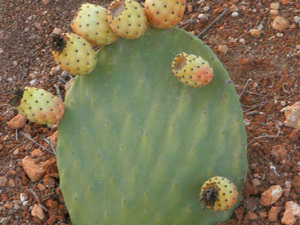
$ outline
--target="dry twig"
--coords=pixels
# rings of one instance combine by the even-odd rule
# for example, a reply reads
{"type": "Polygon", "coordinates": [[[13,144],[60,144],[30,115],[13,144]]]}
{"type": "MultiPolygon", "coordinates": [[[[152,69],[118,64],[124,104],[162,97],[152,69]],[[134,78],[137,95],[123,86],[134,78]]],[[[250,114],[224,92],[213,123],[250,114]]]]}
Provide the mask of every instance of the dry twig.
{"type": "Polygon", "coordinates": [[[38,143],[23,132],[21,130],[20,132],[23,136],[27,138],[34,143],[39,146],[39,147],[52,154],[55,154],[48,149],[38,143]]]}
{"type": "Polygon", "coordinates": [[[229,9],[230,8],[226,8],[214,21],[210,24],[201,32],[196,36],[199,38],[201,38],[214,24],[224,16],[229,9]]]}

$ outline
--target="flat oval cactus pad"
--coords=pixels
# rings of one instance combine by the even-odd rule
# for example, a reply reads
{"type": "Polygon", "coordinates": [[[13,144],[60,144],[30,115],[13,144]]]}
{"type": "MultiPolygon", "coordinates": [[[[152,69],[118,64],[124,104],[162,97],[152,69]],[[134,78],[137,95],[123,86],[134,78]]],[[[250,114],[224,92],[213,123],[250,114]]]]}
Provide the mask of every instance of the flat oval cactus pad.
{"type": "Polygon", "coordinates": [[[114,43],[99,50],[97,65],[92,73],[83,77],[77,77],[66,97],[65,114],[59,125],[58,133],[57,162],[60,175],[61,188],[73,225],[209,225],[228,220],[233,210],[217,212],[203,208],[199,195],[201,187],[205,181],[214,176],[223,176],[234,182],[238,189],[240,199],[247,169],[246,144],[246,136],[242,113],[236,92],[228,74],[210,48],[194,36],[180,29],[175,28],[167,30],[149,30],[140,38],[136,40],[121,39],[114,43]],[[214,72],[214,78],[210,84],[201,88],[193,88],[183,85],[171,72],[172,59],[181,52],[198,55],[209,62],[214,72]]]}

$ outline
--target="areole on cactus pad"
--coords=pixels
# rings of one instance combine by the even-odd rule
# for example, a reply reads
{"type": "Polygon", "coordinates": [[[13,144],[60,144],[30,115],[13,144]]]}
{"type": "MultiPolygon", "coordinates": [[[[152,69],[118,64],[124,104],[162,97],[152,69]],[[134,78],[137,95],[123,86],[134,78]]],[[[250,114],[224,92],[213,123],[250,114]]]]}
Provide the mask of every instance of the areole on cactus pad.
{"type": "Polygon", "coordinates": [[[66,96],[65,107],[65,114],[59,125],[58,132],[57,160],[60,177],[60,185],[73,225],[93,225],[174,225],[209,225],[228,220],[234,208],[219,213],[209,209],[203,210],[203,203],[198,199],[201,188],[205,181],[214,176],[225,176],[237,186],[238,200],[235,206],[239,203],[247,168],[246,145],[246,136],[241,107],[233,85],[228,74],[220,62],[210,49],[196,37],[180,29],[174,28],[167,30],[151,29],[138,39],[132,40],[120,39],[116,42],[99,50],[97,54],[97,65],[94,71],[86,76],[78,76],[66,96]],[[173,58],[181,52],[200,56],[209,63],[213,70],[214,76],[210,84],[201,88],[193,88],[184,85],[172,74],[171,67],[173,58]]]}

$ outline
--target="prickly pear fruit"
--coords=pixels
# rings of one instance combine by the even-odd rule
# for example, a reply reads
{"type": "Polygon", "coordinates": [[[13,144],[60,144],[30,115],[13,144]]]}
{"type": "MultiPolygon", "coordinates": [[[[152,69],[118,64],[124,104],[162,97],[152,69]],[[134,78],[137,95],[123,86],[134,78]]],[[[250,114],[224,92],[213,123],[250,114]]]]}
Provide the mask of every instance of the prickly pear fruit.
{"type": "Polygon", "coordinates": [[[103,7],[88,3],[84,3],[81,7],[77,13],[71,24],[71,28],[73,29],[75,33],[79,35],[89,42],[98,46],[102,46],[110,44],[116,41],[118,37],[112,30],[107,20],[107,10],[103,7]]]}
{"type": "Polygon", "coordinates": [[[91,44],[87,41],[81,37],[75,34],[69,33],[65,33],[65,34],[53,36],[53,49],[51,52],[54,57],[55,61],[58,63],[62,70],[66,71],[72,75],[85,75],[91,72],[94,68],[96,64],[96,53],[93,49],[91,44]]]}
{"type": "Polygon", "coordinates": [[[62,117],[64,113],[64,104],[57,95],[56,97],[49,92],[42,89],[35,88],[29,87],[25,87],[22,98],[21,97],[20,103],[17,107],[19,114],[26,116],[29,121],[34,122],[41,124],[51,124],[58,123],[62,117]]]}
{"type": "Polygon", "coordinates": [[[145,11],[149,22],[152,27],[160,29],[168,29],[173,27],[177,25],[181,20],[184,14],[185,8],[185,0],[146,0],[145,3],[145,11]]]}
{"type": "Polygon", "coordinates": [[[183,52],[183,53],[178,54],[174,59],[172,63],[172,71],[175,76],[184,84],[193,87],[197,87],[206,85],[210,83],[213,77],[213,70],[209,63],[201,57],[193,54],[187,54],[183,52]]]}
{"type": "Polygon", "coordinates": [[[147,28],[147,18],[143,8],[138,2],[131,0],[126,0],[124,1],[120,0],[116,0],[109,5],[108,12],[108,21],[112,29],[115,33],[121,37],[128,39],[136,39],[143,35],[147,28]]]}
{"type": "Polygon", "coordinates": [[[216,176],[212,178],[211,178],[207,181],[204,184],[201,189],[200,198],[200,199],[205,207],[211,209],[215,211],[221,211],[230,209],[235,203],[237,200],[237,195],[238,195],[236,186],[229,180],[226,178],[220,176],[216,176]]]}

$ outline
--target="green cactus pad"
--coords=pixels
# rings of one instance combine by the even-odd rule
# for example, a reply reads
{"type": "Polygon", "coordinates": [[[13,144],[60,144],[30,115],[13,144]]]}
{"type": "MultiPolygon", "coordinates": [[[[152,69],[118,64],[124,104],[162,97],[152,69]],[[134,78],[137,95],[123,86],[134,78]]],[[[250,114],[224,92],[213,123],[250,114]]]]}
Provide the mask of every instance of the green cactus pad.
{"type": "Polygon", "coordinates": [[[167,30],[149,30],[140,38],[136,40],[121,39],[109,46],[102,48],[97,54],[98,59],[96,68],[89,76],[77,77],[66,97],[65,114],[59,125],[58,134],[57,159],[62,191],[73,225],[209,225],[228,220],[233,210],[217,212],[207,209],[203,211],[203,206],[199,198],[200,189],[206,180],[214,176],[223,176],[234,182],[237,186],[240,198],[247,168],[246,146],[246,136],[241,107],[236,93],[227,72],[208,46],[195,37],[180,29],[175,28],[167,30]],[[172,59],[181,52],[199,55],[210,63],[214,71],[214,77],[210,85],[200,88],[193,88],[183,85],[171,72],[172,59]]]}

